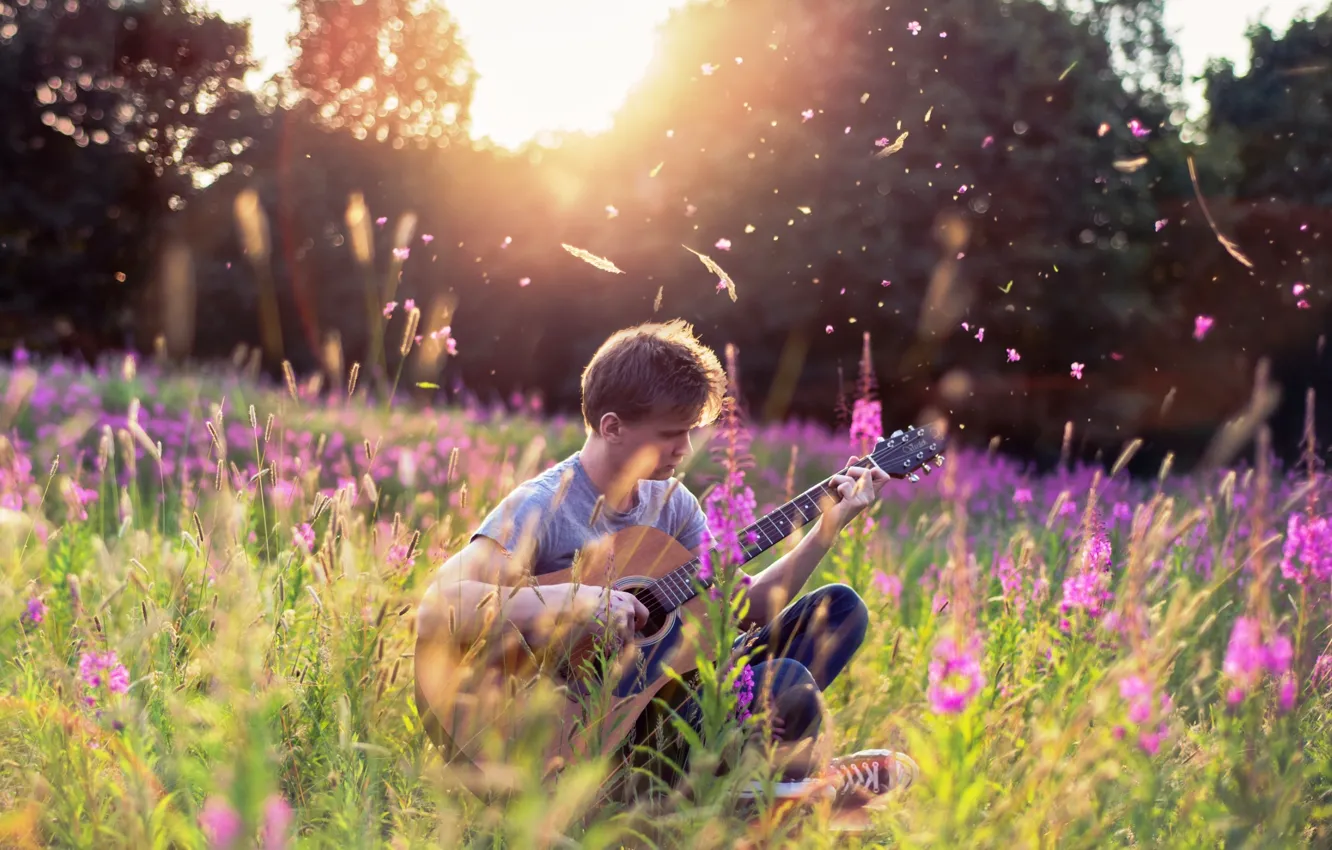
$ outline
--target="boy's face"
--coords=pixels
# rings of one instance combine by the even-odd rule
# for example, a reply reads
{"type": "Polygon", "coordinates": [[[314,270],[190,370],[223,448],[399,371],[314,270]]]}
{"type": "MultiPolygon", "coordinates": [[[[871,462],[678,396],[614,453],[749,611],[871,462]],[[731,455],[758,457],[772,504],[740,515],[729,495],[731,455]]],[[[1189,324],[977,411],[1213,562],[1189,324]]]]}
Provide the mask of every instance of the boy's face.
{"type": "Polygon", "coordinates": [[[672,414],[652,415],[640,422],[628,423],[616,419],[614,423],[606,422],[601,431],[612,447],[617,465],[627,473],[637,479],[664,480],[673,475],[677,467],[692,449],[690,435],[695,419],[672,414]]]}

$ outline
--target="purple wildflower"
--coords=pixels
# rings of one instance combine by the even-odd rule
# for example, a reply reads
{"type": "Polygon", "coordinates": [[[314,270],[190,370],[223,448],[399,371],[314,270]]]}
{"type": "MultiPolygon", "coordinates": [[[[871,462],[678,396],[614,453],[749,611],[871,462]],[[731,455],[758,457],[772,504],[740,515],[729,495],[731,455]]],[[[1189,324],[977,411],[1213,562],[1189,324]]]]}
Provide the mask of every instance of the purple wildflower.
{"type": "Polygon", "coordinates": [[[875,442],[883,436],[881,401],[859,398],[853,404],[852,422],[850,428],[850,436],[852,440],[866,440],[870,442],[875,442]]]}
{"type": "Polygon", "coordinates": [[[1319,656],[1316,660],[1310,679],[1314,685],[1322,687],[1327,687],[1332,684],[1332,655],[1328,655],[1324,654],[1319,656]]]}
{"type": "Polygon", "coordinates": [[[308,553],[313,551],[315,540],[315,535],[313,529],[309,523],[303,523],[292,528],[293,540],[297,547],[308,553]]]}
{"type": "Polygon", "coordinates": [[[970,647],[963,648],[951,638],[944,637],[935,646],[929,669],[929,686],[927,694],[933,711],[940,714],[954,714],[962,712],[983,687],[985,678],[980,666],[976,644],[974,639],[970,647]]]}
{"type": "Polygon", "coordinates": [[[1282,679],[1289,674],[1293,656],[1293,648],[1289,637],[1276,633],[1265,643],[1262,637],[1261,626],[1255,618],[1242,615],[1234,624],[1223,664],[1223,671],[1233,685],[1227,693],[1227,701],[1234,706],[1243,701],[1246,694],[1259,684],[1265,672],[1277,679],[1282,679]]]}
{"type": "Polygon", "coordinates": [[[722,481],[708,493],[703,504],[709,532],[715,541],[716,548],[706,548],[700,560],[698,576],[701,581],[712,581],[718,566],[742,564],[747,559],[745,548],[758,540],[755,531],[745,531],[756,522],[755,511],[757,504],[753,491],[745,482],[745,467],[750,436],[743,423],[738,404],[735,400],[734,383],[736,376],[736,349],[730,344],[726,349],[728,372],[732,381],[732,390],[725,400],[717,435],[722,443],[713,451],[724,470],[722,481]]]}
{"type": "Polygon", "coordinates": [[[231,847],[239,836],[242,828],[242,820],[240,815],[228,801],[216,796],[211,796],[206,800],[198,821],[208,841],[208,846],[214,850],[220,850],[231,847]]]}
{"type": "Polygon", "coordinates": [[[872,578],[872,581],[876,588],[886,596],[892,598],[895,602],[900,599],[903,586],[902,580],[896,574],[889,574],[877,569],[872,578]]]}
{"type": "Polygon", "coordinates": [[[48,609],[44,601],[39,597],[33,597],[28,600],[24,616],[32,625],[40,625],[43,621],[48,609]]]}
{"type": "MultiPolygon", "coordinates": [[[[1138,728],[1138,743],[1142,750],[1150,755],[1156,755],[1168,731],[1168,726],[1164,718],[1169,711],[1172,703],[1168,694],[1162,693],[1159,700],[1154,699],[1156,689],[1152,683],[1140,676],[1129,676],[1120,680],[1119,687],[1121,697],[1128,706],[1127,716],[1129,723],[1138,728]],[[1158,706],[1160,720],[1155,730],[1147,728],[1153,717],[1153,703],[1158,706]]],[[[1116,737],[1122,737],[1125,730],[1120,726],[1116,731],[1116,737]]]]}
{"type": "Polygon", "coordinates": [[[105,653],[85,652],[81,654],[79,664],[79,676],[88,691],[84,698],[89,706],[97,704],[97,692],[104,684],[110,693],[122,694],[128,691],[130,681],[127,669],[119,662],[116,651],[109,651],[105,653]]]}
{"type": "Polygon", "coordinates": [[[996,561],[994,571],[999,580],[1003,596],[1006,602],[1013,604],[1019,617],[1023,615],[1028,602],[1022,591],[1024,582],[1023,577],[1012,558],[1003,556],[996,561]]]}
{"type": "Polygon", "coordinates": [[[1279,688],[1278,697],[1278,707],[1281,713],[1288,713],[1294,706],[1296,696],[1298,691],[1296,680],[1294,675],[1289,673],[1282,677],[1279,688]]]}
{"type": "Polygon", "coordinates": [[[751,709],[754,693],[754,677],[752,667],[746,665],[735,682],[734,687],[737,693],[737,721],[742,723],[751,716],[751,709]]]}
{"type": "Polygon", "coordinates": [[[293,812],[291,806],[281,795],[273,794],[266,800],[264,808],[264,816],[262,833],[264,850],[284,850],[288,844],[288,831],[293,819],[293,812]]]}
{"type": "Polygon", "coordinates": [[[1286,540],[1283,547],[1281,570],[1283,576],[1301,585],[1312,583],[1326,584],[1332,577],[1332,528],[1326,518],[1320,517],[1311,519],[1300,513],[1293,513],[1288,520],[1286,540]]]}
{"type": "Polygon", "coordinates": [[[1027,504],[1032,502],[1032,492],[1030,488],[1023,487],[1014,489],[1013,502],[1016,504],[1027,504]]]}

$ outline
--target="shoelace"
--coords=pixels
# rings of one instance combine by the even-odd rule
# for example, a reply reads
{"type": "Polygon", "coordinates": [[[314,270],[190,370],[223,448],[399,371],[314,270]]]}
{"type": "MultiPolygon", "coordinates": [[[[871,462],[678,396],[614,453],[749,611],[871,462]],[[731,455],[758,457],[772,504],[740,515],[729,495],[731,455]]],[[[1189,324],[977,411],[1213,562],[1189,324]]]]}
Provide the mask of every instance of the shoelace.
{"type": "Polygon", "coordinates": [[[867,767],[859,763],[855,763],[835,768],[843,776],[839,791],[844,793],[854,785],[863,787],[875,794],[880,793],[880,761],[874,760],[867,767]]]}

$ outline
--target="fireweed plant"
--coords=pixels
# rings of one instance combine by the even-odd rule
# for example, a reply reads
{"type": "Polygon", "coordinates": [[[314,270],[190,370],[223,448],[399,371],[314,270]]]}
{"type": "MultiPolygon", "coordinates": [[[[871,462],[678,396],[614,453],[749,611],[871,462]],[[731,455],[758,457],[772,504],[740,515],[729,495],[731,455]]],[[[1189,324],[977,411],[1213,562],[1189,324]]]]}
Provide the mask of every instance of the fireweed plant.
{"type": "MultiPolygon", "coordinates": [[[[274,387],[257,378],[244,352],[232,368],[188,372],[134,359],[109,359],[91,368],[19,357],[0,372],[0,846],[90,847],[730,846],[748,830],[735,790],[772,777],[760,686],[730,654],[737,586],[789,544],[738,570],[721,546],[697,635],[719,652],[698,670],[703,732],[682,781],[623,802],[604,790],[624,768],[609,757],[572,765],[551,785],[542,754],[564,699],[548,686],[523,692],[520,730],[503,764],[478,774],[444,762],[426,738],[413,698],[414,613],[426,581],[505,492],[582,443],[578,419],[534,416],[532,398],[489,407],[458,391],[443,405],[422,409],[402,388],[389,408],[352,382],[360,367],[329,369],[325,385],[289,373],[274,387]]],[[[1123,469],[1064,464],[1041,476],[995,454],[951,449],[946,470],[910,485],[891,481],[864,528],[850,527],[814,580],[855,583],[873,618],[863,646],[827,697],[834,748],[901,747],[922,766],[920,782],[873,814],[870,834],[849,839],[814,826],[793,834],[796,815],[758,804],[769,846],[1165,846],[1320,846],[1332,842],[1332,682],[1327,484],[1312,443],[1299,468],[1276,469],[1260,429],[1248,464],[1135,481],[1123,469]]],[[[690,481],[717,483],[704,499],[718,542],[860,453],[871,407],[863,404],[856,436],[795,422],[745,427],[747,442],[719,427],[715,452],[701,454],[690,481]]]]}

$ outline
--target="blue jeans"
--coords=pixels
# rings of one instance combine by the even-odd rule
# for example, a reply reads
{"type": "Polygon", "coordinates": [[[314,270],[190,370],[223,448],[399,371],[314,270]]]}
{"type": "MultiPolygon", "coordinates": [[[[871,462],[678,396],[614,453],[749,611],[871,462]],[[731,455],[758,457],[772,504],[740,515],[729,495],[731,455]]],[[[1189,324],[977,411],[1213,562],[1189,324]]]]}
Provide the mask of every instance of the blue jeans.
{"type": "MultiPolygon", "coordinates": [[[[782,741],[793,742],[818,736],[822,719],[821,693],[836,679],[862,644],[868,627],[868,608],[850,586],[835,584],[815,589],[782,610],[773,621],[750,635],[742,635],[733,646],[733,651],[749,650],[754,679],[754,712],[768,710],[783,721],[782,741]]],[[[701,728],[701,711],[695,701],[673,684],[663,688],[660,696],[697,730],[701,728]]],[[[646,734],[665,715],[661,708],[653,705],[640,717],[637,740],[647,743],[646,734]]],[[[685,766],[688,758],[687,746],[677,740],[662,747],[661,753],[677,765],[685,766]]]]}

